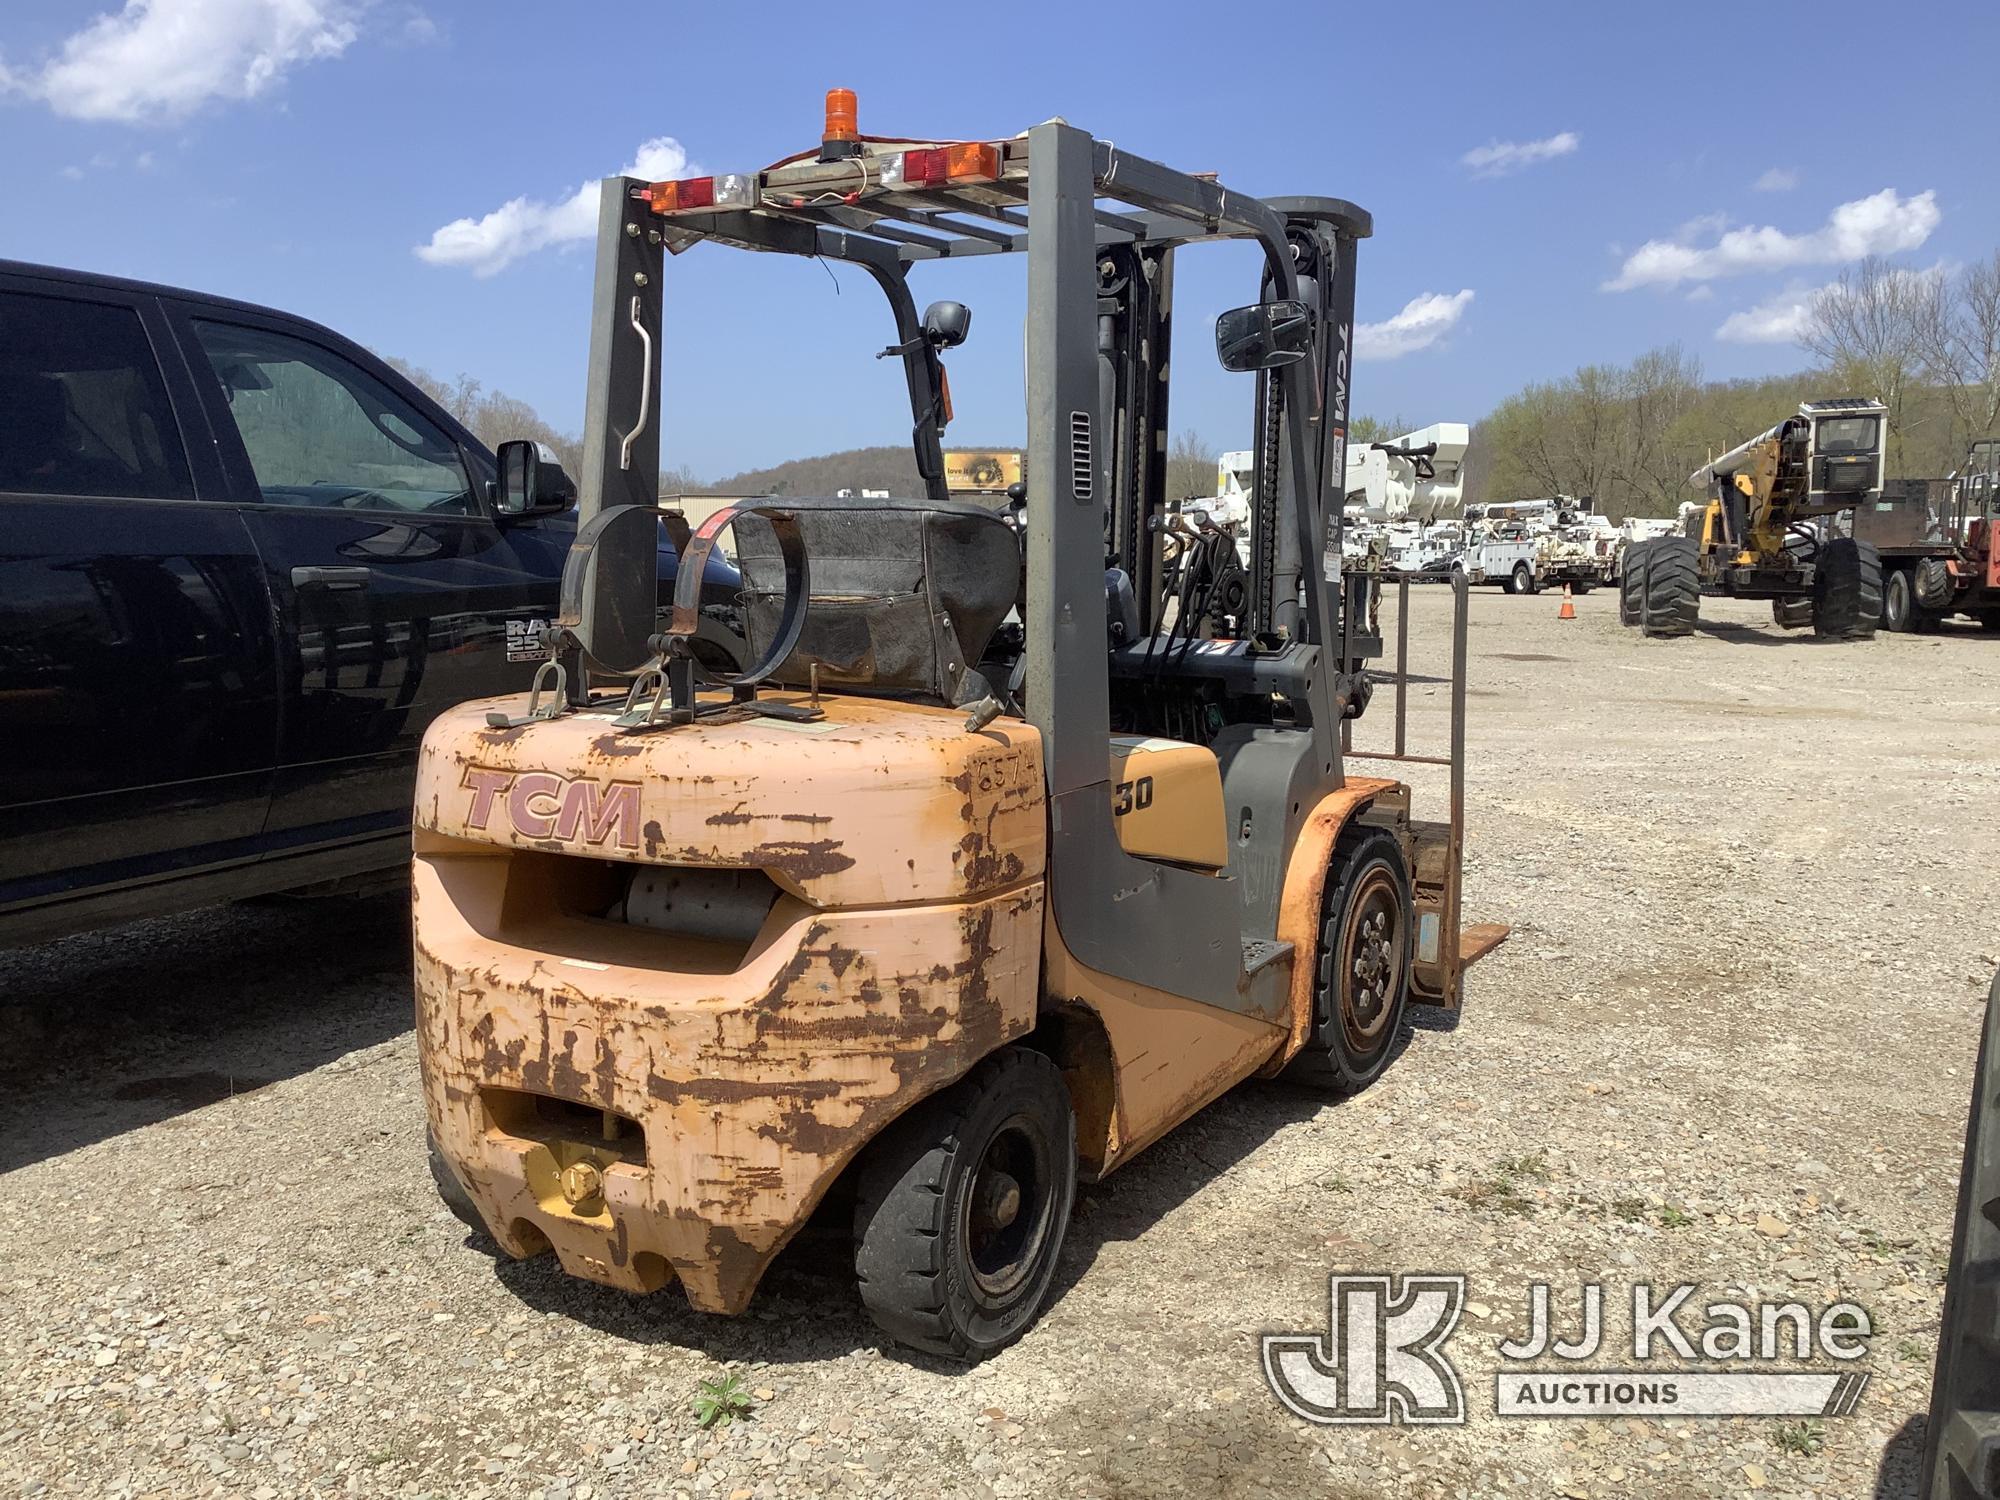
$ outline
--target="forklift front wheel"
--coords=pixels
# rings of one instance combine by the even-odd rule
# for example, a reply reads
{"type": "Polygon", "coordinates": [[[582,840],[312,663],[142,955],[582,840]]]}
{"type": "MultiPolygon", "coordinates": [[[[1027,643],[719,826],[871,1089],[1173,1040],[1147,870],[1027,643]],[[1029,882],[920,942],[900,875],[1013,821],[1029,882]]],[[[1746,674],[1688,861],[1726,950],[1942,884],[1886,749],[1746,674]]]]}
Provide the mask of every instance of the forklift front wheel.
{"type": "Polygon", "coordinates": [[[915,1106],[868,1147],[859,1176],[855,1220],[855,1263],[862,1299],[882,1331],[902,1344],[963,1361],[981,1361],[1019,1338],[1039,1315],[1053,1277],[1074,1200],[1077,1161],[1074,1117],[1062,1073],[1050,1058],[1024,1047],[1010,1046],[993,1053],[960,1082],[915,1106]]]}
{"type": "Polygon", "coordinates": [[[1395,1054],[1407,1004],[1412,937],[1410,885],[1401,847],[1383,830],[1350,828],[1335,845],[1335,873],[1326,886],[1318,951],[1312,1032],[1284,1072],[1285,1077],[1347,1095],[1359,1093],[1383,1074],[1395,1054]]]}

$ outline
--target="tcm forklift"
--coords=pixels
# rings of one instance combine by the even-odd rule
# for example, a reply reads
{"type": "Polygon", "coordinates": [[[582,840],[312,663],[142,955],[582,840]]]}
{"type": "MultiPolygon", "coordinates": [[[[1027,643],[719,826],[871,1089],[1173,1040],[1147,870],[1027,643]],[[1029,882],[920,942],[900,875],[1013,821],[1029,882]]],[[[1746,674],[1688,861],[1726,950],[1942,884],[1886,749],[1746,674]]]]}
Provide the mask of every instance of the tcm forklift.
{"type": "Polygon", "coordinates": [[[1648,636],[1686,636],[1696,628],[1701,595],[1770,600],[1774,622],[1788,631],[1809,628],[1822,639],[1871,638],[1882,613],[1882,562],[1876,547],[1816,522],[1870,502],[1882,492],[1885,407],[1875,400],[1834,399],[1801,403],[1798,413],[1694,472],[1689,482],[1706,491],[1706,502],[1683,505],[1684,534],[1643,541],[1628,548],[1621,575],[1620,622],[1639,626],[1648,636]]]}
{"type": "MultiPolygon", "coordinates": [[[[414,944],[422,1070],[436,1177],[446,1202],[515,1258],[552,1252],[568,1274],[643,1293],[675,1280],[698,1310],[741,1313],[773,1257],[813,1217],[843,1216],[865,1305],[894,1340],[963,1360],[984,1357],[1022,1334],[1048,1295],[1078,1179],[1101,1178],[1242,1079],[1282,1074],[1347,1095],[1377,1079],[1394,1055],[1408,1002],[1457,1008],[1463,970],[1506,930],[1460,927],[1465,600],[1455,614],[1452,756],[1450,818],[1420,821],[1406,784],[1346,774],[1348,726],[1370,701],[1365,660],[1381,651],[1339,586],[1338,547],[1357,245],[1370,219],[1337,198],[1255,198],[1140,157],[1058,120],[999,142],[863,139],[849,93],[834,91],[821,144],[760,172],[602,185],[580,524],[547,657],[524,697],[470,704],[435,721],[422,749],[416,807],[414,944]],[[655,609],[664,258],[716,248],[820,257],[862,269],[886,297],[889,356],[906,376],[921,497],[745,500],[678,534],[683,580],[732,532],[741,573],[741,658],[724,667],[695,645],[709,619],[693,586],[655,609]],[[1229,237],[1261,250],[1262,276],[1215,326],[1221,364],[1252,375],[1258,450],[1246,587],[1193,587],[1164,524],[1174,261],[1184,249],[1229,237]],[[949,412],[942,357],[968,337],[970,311],[944,300],[917,314],[908,273],[992,253],[1024,256],[1028,279],[1025,489],[1017,513],[949,499],[940,436],[949,412]]],[[[528,508],[548,481],[530,444],[502,454],[501,509],[528,508]]]]}

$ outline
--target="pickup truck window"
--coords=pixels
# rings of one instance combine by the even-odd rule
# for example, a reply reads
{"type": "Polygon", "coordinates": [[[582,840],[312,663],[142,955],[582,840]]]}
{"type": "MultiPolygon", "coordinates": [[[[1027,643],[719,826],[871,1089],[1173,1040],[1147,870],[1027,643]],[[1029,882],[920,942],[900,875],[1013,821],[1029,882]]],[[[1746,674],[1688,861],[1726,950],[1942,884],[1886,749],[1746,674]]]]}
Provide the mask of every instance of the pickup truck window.
{"type": "Polygon", "coordinates": [[[25,293],[0,292],[0,493],[143,499],[187,499],[193,496],[184,451],[149,340],[136,311],[128,306],[25,293]]]}
{"type": "Polygon", "coordinates": [[[194,327],[230,407],[265,504],[467,515],[478,513],[456,445],[421,413],[361,368],[331,351],[304,340],[244,326],[197,319],[194,327]]]}

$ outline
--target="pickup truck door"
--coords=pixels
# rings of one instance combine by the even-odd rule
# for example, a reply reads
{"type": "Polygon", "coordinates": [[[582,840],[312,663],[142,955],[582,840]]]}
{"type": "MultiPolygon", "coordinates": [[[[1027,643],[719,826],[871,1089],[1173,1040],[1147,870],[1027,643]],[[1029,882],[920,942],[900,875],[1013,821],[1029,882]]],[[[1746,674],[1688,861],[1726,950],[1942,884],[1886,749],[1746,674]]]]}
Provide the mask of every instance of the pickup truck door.
{"type": "Polygon", "coordinates": [[[211,311],[192,304],[174,310],[191,365],[200,370],[224,470],[230,474],[277,606],[284,700],[278,769],[266,831],[276,835],[310,830],[316,843],[401,836],[409,821],[416,751],[428,722],[453,703],[523,688],[543,624],[555,613],[557,585],[573,522],[495,523],[485,495],[491,463],[445,417],[368,356],[318,331],[236,310],[211,311]]]}
{"type": "Polygon", "coordinates": [[[253,854],[264,824],[277,740],[278,690],[271,608],[258,555],[242,517],[218,497],[222,486],[195,391],[154,298],[77,281],[0,273],[0,729],[7,775],[0,779],[0,911],[36,906],[253,854]]]}

